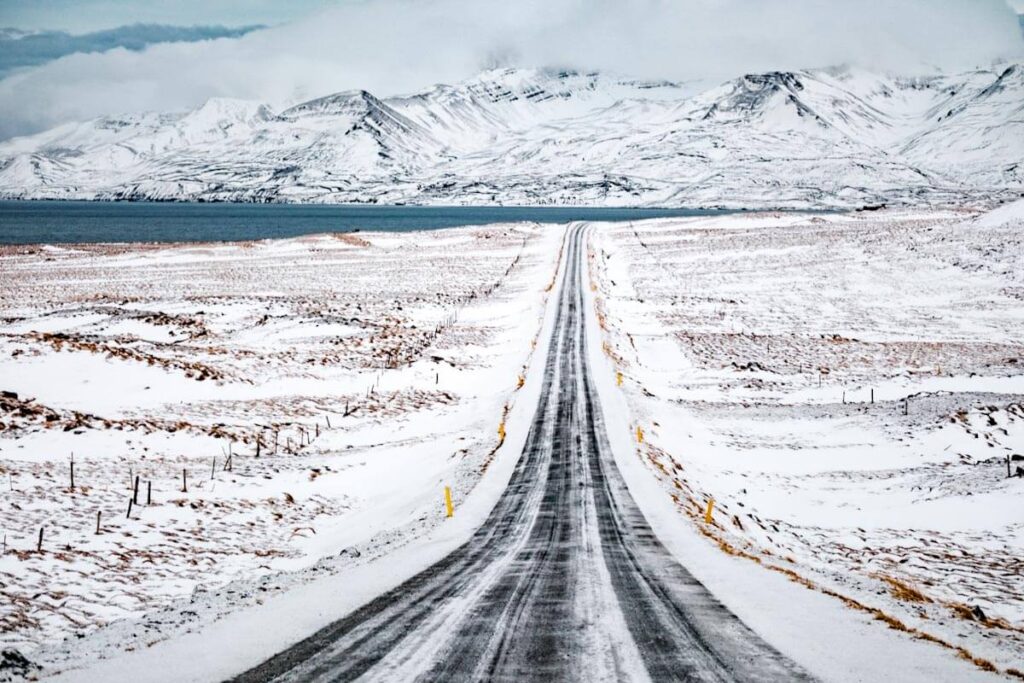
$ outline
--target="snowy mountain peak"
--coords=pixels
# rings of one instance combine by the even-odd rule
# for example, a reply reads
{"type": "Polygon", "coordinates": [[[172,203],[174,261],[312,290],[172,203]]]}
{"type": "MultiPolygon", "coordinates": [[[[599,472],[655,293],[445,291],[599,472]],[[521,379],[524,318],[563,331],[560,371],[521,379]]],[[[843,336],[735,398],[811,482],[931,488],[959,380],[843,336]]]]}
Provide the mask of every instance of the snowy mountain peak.
{"type": "Polygon", "coordinates": [[[704,116],[704,120],[723,117],[748,119],[757,118],[764,120],[775,118],[783,125],[792,124],[787,118],[792,113],[799,119],[807,118],[825,127],[825,122],[801,98],[800,94],[806,88],[798,74],[791,72],[769,72],[761,74],[748,74],[736,80],[730,85],[726,94],[711,104],[704,116]]]}
{"type": "MultiPolygon", "coordinates": [[[[1024,69],[1020,64],[1015,64],[1007,67],[1002,71],[996,81],[987,87],[980,93],[979,97],[987,97],[1001,93],[1009,90],[1015,94],[1019,94],[1019,89],[1024,87],[1024,69]]],[[[1023,107],[1024,102],[1020,102],[1023,107]]]]}
{"type": "Polygon", "coordinates": [[[201,106],[182,117],[178,125],[183,134],[190,137],[208,134],[226,134],[232,127],[241,126],[250,129],[272,120],[275,116],[265,104],[246,100],[218,97],[209,99],[201,106]]]}
{"type": "MultiPolygon", "coordinates": [[[[337,93],[294,106],[281,113],[280,119],[302,125],[327,126],[323,133],[333,139],[338,135],[349,137],[363,135],[368,136],[379,159],[398,162],[399,157],[405,157],[405,163],[419,165],[426,156],[437,154],[443,146],[431,136],[430,132],[383,101],[365,90],[356,90],[337,93]]],[[[321,145],[327,144],[322,138],[316,144],[321,145]]],[[[351,143],[346,142],[342,148],[351,143]]]]}
{"type": "Polygon", "coordinates": [[[386,105],[376,97],[364,90],[353,90],[336,93],[304,102],[287,109],[280,114],[283,119],[295,119],[310,116],[365,116],[369,111],[386,109],[386,105]]]}
{"type": "Polygon", "coordinates": [[[802,91],[804,87],[797,74],[793,72],[780,72],[776,71],[758,74],[748,74],[743,76],[742,80],[747,89],[752,92],[776,91],[786,89],[792,92],[802,91]]]}
{"type": "Polygon", "coordinates": [[[595,90],[598,83],[598,73],[583,74],[575,71],[556,71],[532,69],[503,69],[485,72],[476,78],[465,83],[464,87],[471,92],[480,94],[493,102],[528,100],[540,102],[555,98],[567,99],[578,93],[595,90]]]}

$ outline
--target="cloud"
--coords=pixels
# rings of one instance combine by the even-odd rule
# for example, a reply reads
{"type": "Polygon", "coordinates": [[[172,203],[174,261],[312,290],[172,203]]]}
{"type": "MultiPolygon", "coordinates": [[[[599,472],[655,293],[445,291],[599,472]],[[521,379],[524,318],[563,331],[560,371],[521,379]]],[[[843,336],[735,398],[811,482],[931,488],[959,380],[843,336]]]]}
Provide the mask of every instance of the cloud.
{"type": "Polygon", "coordinates": [[[726,78],[743,72],[852,63],[869,67],[907,71],[933,67],[954,68],[984,65],[997,58],[1021,56],[1022,43],[1014,12],[1001,0],[520,0],[352,0],[292,23],[230,39],[153,45],[140,52],[118,49],[98,54],[75,54],[0,80],[0,138],[38,130],[66,121],[115,112],[180,109],[195,106],[213,95],[257,99],[276,106],[344,89],[365,88],[383,94],[412,91],[433,83],[458,81],[491,64],[572,67],[663,78],[726,78]]]}
{"type": "Polygon", "coordinates": [[[0,29],[0,76],[15,68],[39,65],[71,54],[101,52],[117,48],[139,51],[153,44],[168,42],[190,42],[228,37],[235,38],[265,27],[260,25],[231,28],[220,26],[198,26],[186,27],[151,24],[135,24],[107,30],[75,35],[62,31],[25,32],[14,29],[0,29]]]}

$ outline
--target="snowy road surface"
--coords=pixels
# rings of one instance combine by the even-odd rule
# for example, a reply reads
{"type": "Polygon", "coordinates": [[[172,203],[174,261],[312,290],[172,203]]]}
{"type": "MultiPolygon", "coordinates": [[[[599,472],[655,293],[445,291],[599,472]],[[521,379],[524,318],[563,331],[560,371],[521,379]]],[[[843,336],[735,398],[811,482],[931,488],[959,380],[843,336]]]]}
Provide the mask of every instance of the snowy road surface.
{"type": "Polygon", "coordinates": [[[236,681],[319,681],[364,678],[382,680],[603,680],[791,681],[810,677],[759,638],[677,563],[658,540],[627,490],[610,450],[586,356],[583,292],[586,228],[576,224],[570,231],[563,282],[556,301],[557,313],[540,400],[523,452],[508,487],[487,519],[470,540],[441,561],[359,609],[237,677],[236,681]]]}

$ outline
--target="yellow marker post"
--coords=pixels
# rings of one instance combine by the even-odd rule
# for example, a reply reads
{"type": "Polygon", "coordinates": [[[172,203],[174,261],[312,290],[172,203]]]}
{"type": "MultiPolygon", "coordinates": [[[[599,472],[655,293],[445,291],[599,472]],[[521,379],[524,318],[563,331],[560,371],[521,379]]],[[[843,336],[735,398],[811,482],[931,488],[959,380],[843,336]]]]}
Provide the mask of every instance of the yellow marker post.
{"type": "Polygon", "coordinates": [[[637,425],[636,432],[636,436],[637,442],[642,444],[644,437],[644,433],[641,427],[637,425]]]}
{"type": "Polygon", "coordinates": [[[498,427],[498,433],[500,441],[504,441],[506,435],[504,422],[501,422],[498,427]]]}
{"type": "Polygon", "coordinates": [[[622,386],[624,377],[622,373],[617,371],[616,376],[616,380],[617,386],[622,386]]]}
{"type": "Polygon", "coordinates": [[[712,521],[712,515],[714,504],[714,499],[712,498],[708,500],[708,502],[704,518],[704,522],[710,524],[712,521]]]}
{"type": "Polygon", "coordinates": [[[446,512],[446,517],[450,518],[453,517],[454,512],[450,487],[445,486],[444,491],[445,502],[446,512]]]}

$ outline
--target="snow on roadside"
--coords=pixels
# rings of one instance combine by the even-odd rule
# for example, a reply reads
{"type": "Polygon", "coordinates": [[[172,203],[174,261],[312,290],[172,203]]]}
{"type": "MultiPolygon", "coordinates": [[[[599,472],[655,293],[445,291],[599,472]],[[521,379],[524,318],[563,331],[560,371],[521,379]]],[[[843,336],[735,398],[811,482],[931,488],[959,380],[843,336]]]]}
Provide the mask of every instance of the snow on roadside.
{"type": "Polygon", "coordinates": [[[563,233],[559,227],[521,224],[418,233],[309,236],[291,240],[212,245],[79,245],[73,248],[9,247],[0,255],[0,475],[0,515],[7,541],[0,565],[2,641],[57,669],[74,661],[82,646],[103,656],[153,643],[325,573],[335,573],[420,537],[443,520],[442,489],[449,484],[459,502],[475,487],[498,442],[497,427],[532,353],[563,233]],[[141,491],[127,516],[136,477],[141,491]],[[75,487],[70,487],[71,453],[75,463],[75,487]]]}
{"type": "Polygon", "coordinates": [[[593,234],[591,259],[608,360],[623,373],[623,390],[634,424],[642,429],[641,455],[677,508],[726,551],[746,556],[880,612],[870,614],[937,638],[1002,670],[1020,670],[1024,652],[1024,594],[1021,590],[1023,480],[1006,477],[1007,457],[1024,456],[1024,347],[1018,330],[1024,329],[1024,237],[1020,218],[973,220],[967,213],[918,211],[815,216],[761,215],[655,221],[597,227],[593,234]],[[713,497],[712,526],[701,522],[713,497]]]}

